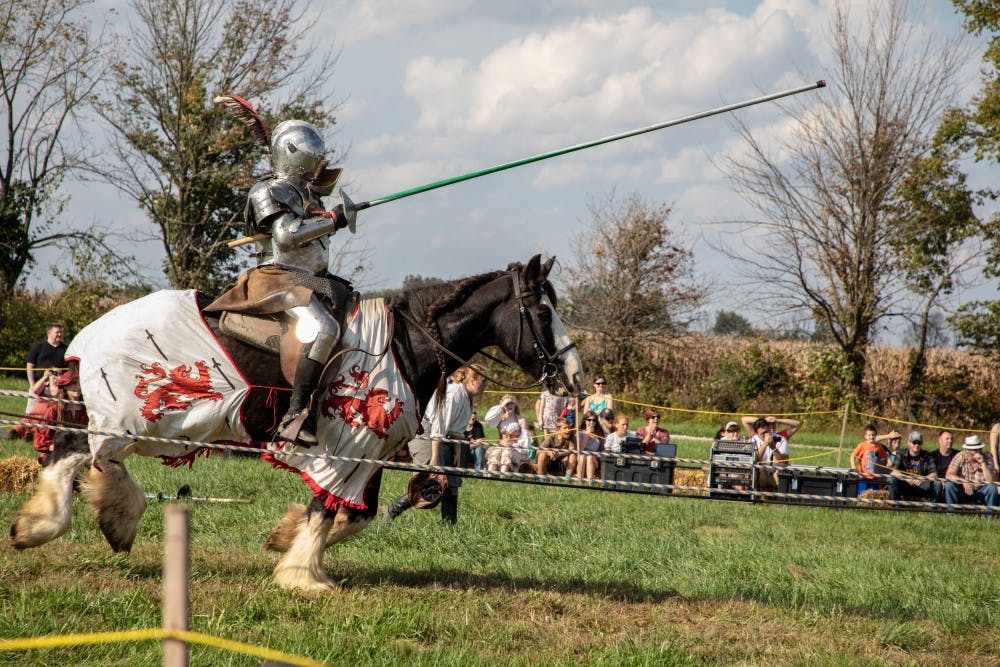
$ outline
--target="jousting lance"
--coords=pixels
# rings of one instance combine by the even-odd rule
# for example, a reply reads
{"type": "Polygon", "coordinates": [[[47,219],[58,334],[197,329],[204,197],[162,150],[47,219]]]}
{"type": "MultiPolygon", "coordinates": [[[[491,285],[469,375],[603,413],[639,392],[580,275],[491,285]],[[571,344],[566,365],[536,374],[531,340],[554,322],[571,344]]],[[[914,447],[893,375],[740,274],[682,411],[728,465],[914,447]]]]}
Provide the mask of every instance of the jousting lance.
{"type": "MultiPolygon", "coordinates": [[[[820,80],[814,83],[719,107],[641,128],[620,133],[529,157],[524,158],[411,188],[392,194],[357,203],[352,202],[341,188],[340,193],[343,200],[345,212],[352,221],[357,212],[400,199],[472,179],[540,161],[678,125],[779,99],[825,87],[825,80],[820,80]]],[[[236,247],[267,237],[265,233],[228,242],[230,247],[236,247]]]]}

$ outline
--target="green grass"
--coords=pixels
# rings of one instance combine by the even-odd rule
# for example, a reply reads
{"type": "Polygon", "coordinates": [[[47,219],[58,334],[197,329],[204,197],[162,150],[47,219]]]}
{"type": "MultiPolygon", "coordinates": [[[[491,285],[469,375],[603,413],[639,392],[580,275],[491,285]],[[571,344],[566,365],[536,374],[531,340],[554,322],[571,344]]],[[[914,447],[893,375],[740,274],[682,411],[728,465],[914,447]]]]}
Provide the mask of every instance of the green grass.
{"type": "MultiPolygon", "coordinates": [[[[341,585],[334,594],[310,596],[279,590],[269,582],[277,556],[259,547],[290,501],[305,502],[308,490],[294,474],[272,470],[259,460],[216,456],[198,460],[192,469],[170,469],[153,460],[132,457],[127,464],[146,492],[174,495],[181,484],[189,483],[196,495],[252,498],[251,505],[194,505],[192,509],[191,629],[338,664],[498,665],[559,664],[636,665],[771,664],[813,665],[952,664],[1000,664],[1000,522],[967,517],[746,504],[470,480],[463,486],[458,527],[442,525],[436,511],[411,511],[392,524],[376,521],[364,533],[327,551],[327,570],[341,585]]],[[[8,638],[157,627],[160,623],[163,503],[150,502],[131,555],[111,554],[84,504],[75,500],[71,532],[44,547],[18,553],[5,543],[0,549],[0,637],[8,638]]],[[[0,653],[0,665],[147,665],[161,661],[156,641],[0,653]]],[[[191,650],[192,665],[259,665],[259,659],[196,645],[191,650]]],[[[8,525],[27,492],[0,495],[0,519],[8,525]]],[[[382,503],[402,492],[408,475],[386,471],[382,503]]],[[[35,455],[29,444],[1,442],[0,457],[35,455]]],[[[708,443],[681,440],[680,456],[705,457],[708,443]]],[[[711,435],[687,424],[668,424],[672,432],[711,435]]],[[[0,399],[1,410],[17,411],[24,403],[0,399]]],[[[817,444],[836,445],[836,436],[814,435],[817,444]]]]}

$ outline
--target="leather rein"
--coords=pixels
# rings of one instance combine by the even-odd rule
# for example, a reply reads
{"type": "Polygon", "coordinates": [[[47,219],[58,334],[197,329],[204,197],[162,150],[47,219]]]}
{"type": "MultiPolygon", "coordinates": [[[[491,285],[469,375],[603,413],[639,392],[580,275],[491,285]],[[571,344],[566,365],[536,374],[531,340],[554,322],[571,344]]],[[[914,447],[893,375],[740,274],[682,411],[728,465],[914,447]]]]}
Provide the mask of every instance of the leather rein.
{"type": "MultiPolygon", "coordinates": [[[[551,378],[559,379],[557,360],[566,352],[576,347],[573,341],[551,354],[541,342],[541,338],[528,312],[528,308],[525,302],[526,297],[534,294],[541,298],[543,290],[539,285],[529,292],[521,291],[518,269],[507,271],[513,280],[514,295],[518,302],[519,316],[519,327],[515,350],[519,350],[525,325],[531,335],[533,351],[542,363],[543,371],[538,380],[531,384],[521,386],[507,384],[487,374],[482,374],[486,379],[502,387],[513,390],[524,390],[542,386],[551,378]]],[[[397,308],[392,309],[431,342],[434,347],[462,365],[466,366],[469,362],[453,352],[440,342],[436,338],[425,326],[418,322],[408,313],[397,308]]],[[[521,370],[481,349],[478,353],[511,370],[521,370]]],[[[448,373],[442,367],[442,377],[448,373]]]]}

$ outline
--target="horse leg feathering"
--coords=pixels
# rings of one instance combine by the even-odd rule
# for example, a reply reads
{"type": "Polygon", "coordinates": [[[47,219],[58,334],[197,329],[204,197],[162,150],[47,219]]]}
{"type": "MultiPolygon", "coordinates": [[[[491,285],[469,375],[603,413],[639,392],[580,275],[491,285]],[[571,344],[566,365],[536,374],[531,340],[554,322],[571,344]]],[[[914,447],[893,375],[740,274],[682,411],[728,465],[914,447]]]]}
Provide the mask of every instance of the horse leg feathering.
{"type": "Polygon", "coordinates": [[[73,482],[80,468],[84,466],[90,458],[86,448],[86,435],[77,437],[82,438],[83,452],[73,447],[75,439],[57,437],[53,452],[39,474],[36,490],[30,499],[23,503],[13,521],[10,530],[12,546],[19,550],[42,545],[66,533],[70,526],[72,511],[73,482]]]}
{"type": "Polygon", "coordinates": [[[95,513],[100,529],[115,552],[130,551],[137,533],[138,523],[147,506],[147,501],[144,493],[128,472],[122,463],[109,461],[104,464],[103,471],[93,467],[81,485],[81,496],[95,513]]]}

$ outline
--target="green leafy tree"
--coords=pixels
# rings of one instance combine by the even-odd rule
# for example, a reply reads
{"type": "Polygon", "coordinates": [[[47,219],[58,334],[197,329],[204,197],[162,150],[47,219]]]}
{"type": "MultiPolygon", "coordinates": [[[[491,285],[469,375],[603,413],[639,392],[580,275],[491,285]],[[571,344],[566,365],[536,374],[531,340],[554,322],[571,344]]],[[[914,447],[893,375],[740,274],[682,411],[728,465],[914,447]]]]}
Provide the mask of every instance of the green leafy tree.
{"type": "Polygon", "coordinates": [[[694,275],[693,254],[680,243],[677,232],[668,225],[670,209],[667,205],[650,206],[634,194],[620,204],[612,196],[601,206],[591,205],[592,223],[573,241],[574,264],[567,269],[569,276],[566,312],[568,323],[595,336],[606,352],[610,367],[603,370],[617,386],[627,386],[633,381],[642,362],[641,355],[644,346],[687,329],[696,310],[704,300],[707,290],[694,275]]]}
{"type": "MultiPolygon", "coordinates": [[[[974,35],[990,35],[988,45],[983,55],[982,86],[967,109],[957,109],[948,117],[942,127],[942,135],[960,150],[970,151],[976,161],[994,165],[1000,164],[1000,4],[993,0],[953,0],[955,6],[965,17],[965,28],[974,35]]],[[[958,335],[958,343],[996,360],[1000,360],[1000,300],[984,300],[963,304],[950,320],[958,335]]],[[[995,214],[985,222],[981,237],[983,241],[984,273],[989,278],[1000,278],[1000,214],[995,214]]],[[[986,189],[978,194],[996,202],[999,192],[995,189],[986,189]]]]}
{"type": "Polygon", "coordinates": [[[255,142],[253,134],[212,102],[219,93],[235,93],[256,102],[272,127],[275,119],[296,117],[326,128],[335,122],[326,89],[333,64],[332,56],[319,62],[316,71],[307,71],[308,45],[298,0],[132,0],[135,17],[130,35],[111,66],[111,93],[103,102],[100,110],[114,132],[113,161],[101,166],[102,176],[134,200],[146,214],[163,249],[165,273],[172,287],[197,288],[213,294],[221,290],[246,262],[226,243],[243,234],[242,215],[247,191],[255,177],[254,167],[266,153],[255,142]],[[279,93],[287,96],[284,102],[274,101],[279,93]]]}
{"type": "Polygon", "coordinates": [[[721,310],[716,315],[715,322],[712,328],[712,333],[721,336],[726,336],[743,337],[755,334],[752,324],[744,317],[733,311],[721,310]]]}
{"type": "Polygon", "coordinates": [[[896,268],[901,274],[907,287],[917,300],[911,319],[914,346],[909,355],[907,379],[903,388],[904,409],[908,418],[915,419],[923,408],[926,371],[926,351],[940,335],[941,315],[937,309],[943,297],[951,294],[964,283],[962,274],[969,266],[961,249],[982,233],[981,223],[972,208],[978,197],[967,187],[965,174],[959,170],[956,152],[940,142],[929,154],[913,161],[906,176],[900,185],[897,224],[899,239],[896,268]]]}
{"type": "Polygon", "coordinates": [[[34,263],[34,254],[40,249],[66,241],[77,241],[88,238],[87,232],[67,231],[60,220],[67,201],[58,192],[65,177],[82,166],[88,158],[81,136],[80,117],[102,75],[103,36],[91,34],[90,25],[83,15],[86,0],[7,0],[0,11],[0,139],[3,145],[0,160],[0,297],[9,298],[34,263]]]}

